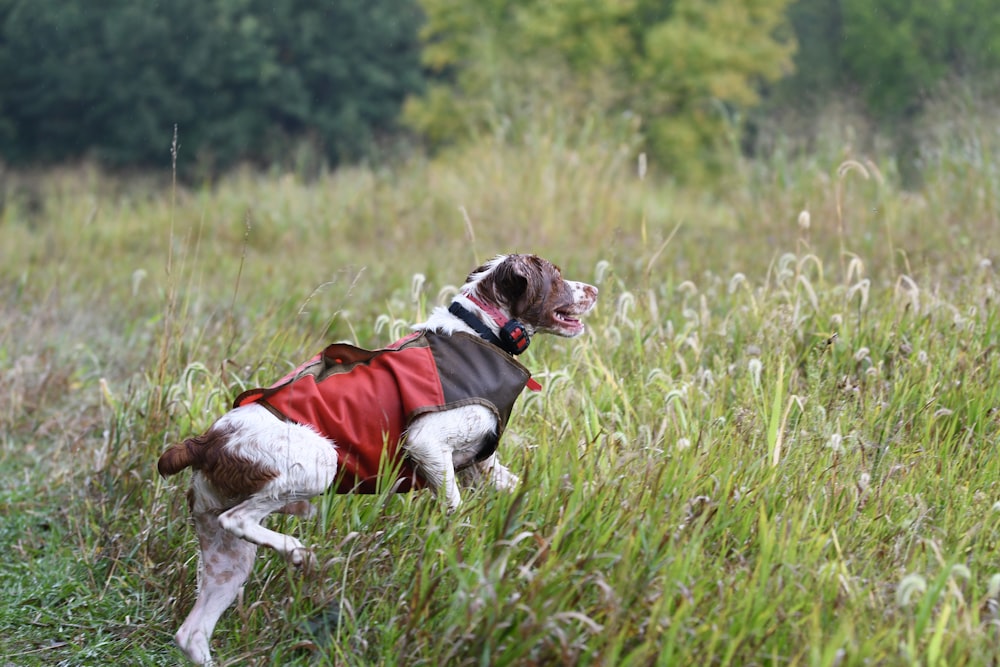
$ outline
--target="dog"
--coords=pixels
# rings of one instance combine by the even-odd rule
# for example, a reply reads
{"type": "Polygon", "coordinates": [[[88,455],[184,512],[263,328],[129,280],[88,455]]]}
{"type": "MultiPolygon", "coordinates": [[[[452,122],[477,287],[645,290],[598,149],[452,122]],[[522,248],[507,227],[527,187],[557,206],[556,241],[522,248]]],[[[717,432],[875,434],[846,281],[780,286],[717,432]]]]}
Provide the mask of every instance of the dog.
{"type": "Polygon", "coordinates": [[[498,461],[496,449],[514,403],[524,387],[540,388],[516,359],[537,332],[575,338],[586,330],[581,318],[595,307],[598,291],[593,285],[563,279],[559,267],[536,255],[500,255],[473,271],[448,307],[439,306],[409,335],[382,350],[371,351],[336,343],[268,388],[249,390],[236,399],[233,409],[216,421],[205,433],[169,447],[158,460],[158,472],[166,478],[190,466],[194,470],[188,500],[200,548],[197,601],[175,636],[176,644],[195,665],[211,664],[210,641],[216,622],[236,598],[252,568],[258,545],[272,548],[297,567],[314,567],[314,556],[297,538],[263,527],[263,518],[274,512],[310,516],[316,511],[309,499],[330,490],[340,493],[402,492],[427,487],[442,494],[450,512],[462,503],[456,473],[463,471],[500,489],[513,489],[520,479],[498,461]]]}

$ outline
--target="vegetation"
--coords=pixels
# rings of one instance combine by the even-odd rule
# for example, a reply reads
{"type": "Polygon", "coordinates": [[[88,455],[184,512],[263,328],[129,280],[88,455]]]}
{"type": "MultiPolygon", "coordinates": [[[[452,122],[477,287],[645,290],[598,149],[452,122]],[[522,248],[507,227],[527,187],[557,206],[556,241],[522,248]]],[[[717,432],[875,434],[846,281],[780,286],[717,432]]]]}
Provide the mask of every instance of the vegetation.
{"type": "Polygon", "coordinates": [[[563,0],[556,2],[489,0],[266,1],[240,0],[109,1],[96,12],[88,0],[0,0],[0,157],[15,165],[50,164],[85,157],[111,167],[164,165],[170,144],[161,140],[178,126],[185,146],[178,176],[190,184],[219,174],[238,162],[293,169],[310,177],[339,164],[384,160],[411,149],[414,136],[434,150],[487,138],[535,144],[539,119],[573,143],[612,133],[647,153],[672,179],[711,183],[731,166],[731,153],[767,151],[771,127],[809,142],[824,133],[812,124],[818,109],[855,104],[894,141],[907,184],[918,184],[920,166],[910,148],[925,100],[955,78],[995,80],[1000,60],[1000,16],[991,0],[715,0],[563,0]]]}
{"type": "Polygon", "coordinates": [[[919,195],[902,191],[896,165],[885,151],[857,152],[843,135],[826,137],[813,154],[774,151],[769,160],[733,164],[740,177],[713,197],[663,179],[659,162],[639,163],[615,136],[571,143],[539,129],[535,143],[486,142],[427,162],[416,159],[381,170],[343,169],[314,181],[241,172],[194,190],[156,179],[121,181],[92,168],[8,176],[0,225],[0,379],[6,390],[0,421],[0,530],[8,554],[0,566],[0,654],[16,665],[176,664],[171,635],[194,601],[195,543],[184,500],[185,478],[165,482],[155,474],[155,459],[166,445],[211,423],[243,387],[272,380],[331,339],[348,339],[369,347],[389,342],[446,297],[468,267],[498,251],[531,250],[552,257],[571,275],[599,284],[602,299],[581,341],[539,340],[525,359],[546,389],[521,399],[501,448],[524,483],[514,495],[480,489],[451,517],[433,495],[322,498],[318,521],[273,518],[317,548],[321,570],[303,577],[263,552],[245,595],[223,619],[213,645],[222,664],[606,664],[961,665],[995,662],[1000,571],[997,567],[1000,392],[997,238],[1000,184],[992,158],[1000,147],[996,116],[950,106],[933,110],[919,133],[927,180],[919,195]]]}
{"type": "Polygon", "coordinates": [[[511,3],[501,0],[468,3],[454,0],[421,0],[426,16],[424,61],[435,71],[452,72],[430,88],[422,99],[409,101],[406,115],[411,124],[436,143],[447,143],[471,134],[500,133],[515,141],[523,138],[536,117],[567,113],[606,119],[623,116],[642,128],[647,150],[658,156],[675,176],[695,177],[719,171],[721,165],[712,163],[733,133],[740,132],[731,115],[756,104],[758,80],[776,80],[791,67],[792,37],[785,25],[786,0],[725,0],[721,2],[581,0],[511,3]]]}
{"type": "Polygon", "coordinates": [[[789,15],[799,42],[795,74],[782,83],[785,103],[792,102],[791,97],[809,91],[810,96],[830,99],[830,93],[856,93],[875,116],[896,121],[917,111],[928,96],[943,81],[956,76],[974,76],[994,72],[1000,63],[1000,20],[989,0],[930,1],[913,3],[884,0],[873,2],[862,0],[799,0],[790,6],[789,15]]]}
{"type": "Polygon", "coordinates": [[[97,10],[89,0],[0,0],[0,156],[14,163],[51,162],[88,156],[108,165],[162,165],[168,160],[171,129],[179,125],[189,163],[198,167],[181,171],[185,179],[213,173],[240,161],[317,168],[317,163],[337,164],[372,154],[378,141],[393,130],[402,100],[422,87],[417,34],[421,13],[410,0],[373,0],[365,3],[243,0],[108,1],[97,10]]]}

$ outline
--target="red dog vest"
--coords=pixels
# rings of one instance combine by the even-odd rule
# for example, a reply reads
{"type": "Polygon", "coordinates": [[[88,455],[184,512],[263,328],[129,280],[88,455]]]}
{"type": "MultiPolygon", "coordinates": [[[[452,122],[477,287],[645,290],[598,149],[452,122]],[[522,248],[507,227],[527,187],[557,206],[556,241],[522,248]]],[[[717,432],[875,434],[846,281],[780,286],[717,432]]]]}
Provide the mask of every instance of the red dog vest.
{"type": "Polygon", "coordinates": [[[333,487],[337,493],[373,493],[380,489],[378,480],[395,479],[397,491],[406,491],[424,484],[408,461],[400,455],[400,443],[410,422],[419,415],[466,405],[480,405],[491,409],[498,421],[497,435],[486,438],[477,449],[476,460],[482,460],[494,453],[514,403],[530,377],[530,372],[511,356],[475,336],[459,332],[448,336],[422,331],[406,337],[384,349],[371,351],[344,344],[334,344],[269,388],[248,390],[235,399],[234,408],[258,401],[283,420],[310,426],[335,443],[338,454],[338,481],[333,487]]]}

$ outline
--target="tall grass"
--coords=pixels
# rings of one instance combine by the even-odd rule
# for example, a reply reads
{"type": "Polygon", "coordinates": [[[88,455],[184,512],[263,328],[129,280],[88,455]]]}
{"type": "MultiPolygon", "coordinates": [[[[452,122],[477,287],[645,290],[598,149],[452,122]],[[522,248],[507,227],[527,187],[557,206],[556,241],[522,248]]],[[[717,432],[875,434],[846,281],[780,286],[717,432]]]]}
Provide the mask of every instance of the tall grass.
{"type": "Polygon", "coordinates": [[[0,529],[9,557],[0,568],[0,652],[9,664],[175,664],[170,637],[194,600],[195,543],[182,497],[186,479],[161,481],[153,465],[163,446],[210,424],[242,388],[270,381],[332,339],[383,345],[447,297],[477,261],[500,251],[537,251],[601,288],[601,301],[582,340],[538,340],[524,360],[546,388],[520,400],[501,451],[524,482],[513,495],[477,489],[451,517],[432,494],[383,497],[321,497],[318,520],[270,519],[316,547],[321,568],[303,577],[264,552],[244,594],[219,626],[213,648],[223,664],[641,665],[712,664],[982,664],[996,660],[998,594],[1000,388],[996,178],[988,158],[1000,145],[993,124],[964,125],[965,139],[927,131],[926,188],[918,194],[901,191],[891,159],[850,151],[782,157],[741,169],[743,180],[715,194],[688,190],[661,179],[653,163],[643,175],[625,146],[540,144],[534,150],[494,144],[380,170],[344,169],[307,184],[296,177],[235,173],[212,187],[174,190],[167,180],[123,183],[88,167],[8,180],[0,227],[0,375],[9,395],[0,410],[0,529]]]}

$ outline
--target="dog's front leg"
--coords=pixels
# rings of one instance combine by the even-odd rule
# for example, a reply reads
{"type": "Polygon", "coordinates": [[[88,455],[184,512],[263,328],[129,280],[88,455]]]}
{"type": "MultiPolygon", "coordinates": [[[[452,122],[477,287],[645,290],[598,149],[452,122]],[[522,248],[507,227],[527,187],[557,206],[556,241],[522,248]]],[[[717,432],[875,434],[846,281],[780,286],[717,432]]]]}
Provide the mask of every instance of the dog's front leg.
{"type": "Polygon", "coordinates": [[[452,460],[451,453],[449,452],[444,463],[444,474],[443,487],[449,512],[453,512],[457,509],[461,502],[461,497],[452,460]]]}
{"type": "Polygon", "coordinates": [[[462,501],[457,482],[453,459],[454,447],[449,438],[445,437],[448,424],[446,420],[440,418],[448,413],[438,413],[423,416],[414,421],[407,433],[404,448],[407,454],[418,470],[420,475],[430,487],[439,492],[443,490],[449,511],[455,511],[462,501]]]}
{"type": "Polygon", "coordinates": [[[439,492],[443,490],[449,512],[455,511],[461,503],[461,497],[452,460],[452,454],[450,450],[443,450],[438,442],[425,443],[409,439],[407,449],[410,456],[416,465],[420,475],[424,478],[430,487],[439,492]]]}

